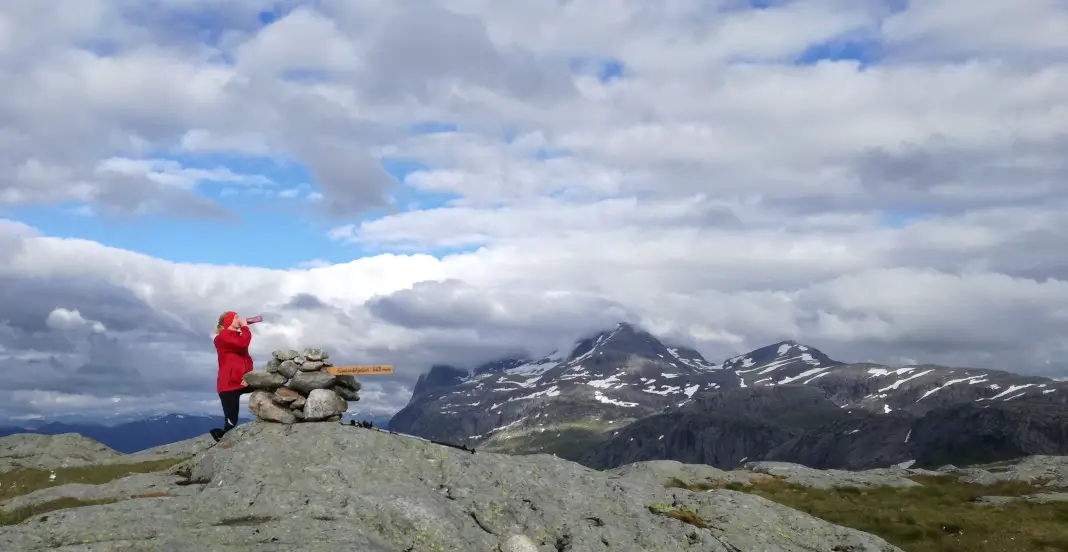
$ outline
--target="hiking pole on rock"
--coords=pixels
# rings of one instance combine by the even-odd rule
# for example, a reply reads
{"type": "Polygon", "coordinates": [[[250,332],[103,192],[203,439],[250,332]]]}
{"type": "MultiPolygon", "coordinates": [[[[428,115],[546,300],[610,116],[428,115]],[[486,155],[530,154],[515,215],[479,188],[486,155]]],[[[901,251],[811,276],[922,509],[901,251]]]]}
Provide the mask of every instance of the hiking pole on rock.
{"type": "Polygon", "coordinates": [[[393,435],[410,438],[438,445],[445,446],[468,452],[475,454],[475,448],[469,448],[465,445],[461,445],[428,439],[408,434],[400,433],[385,429],[375,427],[371,422],[367,421],[358,422],[354,420],[350,420],[348,425],[355,427],[359,427],[393,435]]]}

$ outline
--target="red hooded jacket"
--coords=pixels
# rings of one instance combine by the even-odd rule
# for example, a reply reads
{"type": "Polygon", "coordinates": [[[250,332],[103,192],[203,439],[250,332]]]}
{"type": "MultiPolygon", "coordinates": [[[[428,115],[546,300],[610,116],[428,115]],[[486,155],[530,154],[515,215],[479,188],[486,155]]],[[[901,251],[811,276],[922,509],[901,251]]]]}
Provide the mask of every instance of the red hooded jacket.
{"type": "Polygon", "coordinates": [[[218,392],[232,391],[242,389],[241,381],[245,374],[253,371],[253,361],[248,351],[252,336],[249,327],[245,326],[239,331],[224,329],[213,339],[218,355],[218,365],[217,388],[218,392]]]}

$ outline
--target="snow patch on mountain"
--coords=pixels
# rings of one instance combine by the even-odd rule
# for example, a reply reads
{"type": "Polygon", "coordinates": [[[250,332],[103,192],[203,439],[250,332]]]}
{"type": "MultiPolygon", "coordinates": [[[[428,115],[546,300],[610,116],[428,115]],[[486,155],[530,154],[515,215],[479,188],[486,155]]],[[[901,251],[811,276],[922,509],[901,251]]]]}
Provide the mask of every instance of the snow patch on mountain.
{"type": "MultiPolygon", "coordinates": [[[[523,419],[553,424],[599,416],[611,423],[620,411],[606,406],[628,409],[637,418],[700,401],[700,393],[739,388],[797,385],[817,386],[842,408],[849,410],[860,408],[872,413],[889,414],[899,411],[923,411],[961,402],[1042,400],[1057,403],[1066,401],[1056,391],[1068,391],[1068,384],[1004,372],[925,365],[897,367],[883,366],[871,363],[845,364],[831,359],[820,351],[788,340],[732,357],[719,365],[704,360],[699,353],[685,347],[665,345],[646,332],[622,324],[614,329],[576,341],[570,351],[563,349],[541,359],[506,359],[485,364],[466,377],[453,376],[450,382],[412,400],[433,401],[434,406],[409,409],[408,431],[430,427],[439,435],[446,435],[459,416],[480,420],[476,427],[514,428],[523,419]],[[553,409],[553,399],[567,397],[567,408],[553,409]]],[[[481,431],[483,438],[494,432],[481,431]]]]}
{"type": "MultiPolygon", "coordinates": [[[[993,400],[998,399],[1022,389],[1025,389],[1033,386],[1036,384],[1027,383],[1029,384],[1014,385],[1010,385],[1009,388],[991,397],[978,398],[976,402],[987,400],[993,400]]],[[[1010,399],[1004,399],[1009,400],[1015,397],[1010,397],[1010,399]]]]}
{"type": "Polygon", "coordinates": [[[936,392],[958,383],[968,382],[973,383],[984,378],[984,376],[973,376],[949,380],[939,386],[929,390],[922,395],[916,402],[924,399],[936,392]]]}
{"type": "Polygon", "coordinates": [[[594,398],[599,402],[612,405],[624,407],[637,407],[639,403],[633,402],[626,402],[613,399],[606,396],[600,391],[595,391],[594,398]]]}

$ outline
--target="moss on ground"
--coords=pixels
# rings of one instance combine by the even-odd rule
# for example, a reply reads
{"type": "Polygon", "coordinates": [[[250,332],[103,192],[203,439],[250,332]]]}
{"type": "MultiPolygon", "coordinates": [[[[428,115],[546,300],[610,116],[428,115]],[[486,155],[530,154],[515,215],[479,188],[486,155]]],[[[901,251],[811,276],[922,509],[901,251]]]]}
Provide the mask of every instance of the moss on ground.
{"type": "MultiPolygon", "coordinates": [[[[164,471],[186,459],[165,459],[126,464],[112,464],[50,469],[26,468],[0,473],[0,502],[39,490],[71,483],[90,484],[104,484],[132,474],[148,473],[164,471]]],[[[61,498],[55,500],[13,509],[0,509],[0,526],[20,523],[25,520],[38,515],[64,509],[117,502],[120,499],[99,499],[85,500],[73,498],[61,498]]],[[[157,493],[146,497],[163,496],[157,493]]]]}
{"type": "Polygon", "coordinates": [[[754,494],[834,523],[877,535],[908,552],[1068,552],[1068,503],[1033,504],[1019,499],[998,507],[978,504],[974,501],[981,496],[1019,496],[1039,492],[1057,490],[1023,482],[1005,482],[989,485],[964,483],[951,476],[915,476],[911,478],[923,486],[903,488],[894,487],[815,489],[789,483],[778,477],[748,484],[707,481],[689,483],[676,479],[669,480],[665,485],[697,492],[723,488],[754,494]]]}
{"type": "Polygon", "coordinates": [[[0,501],[27,494],[42,489],[71,483],[92,484],[103,484],[133,474],[157,472],[166,470],[185,460],[185,458],[164,459],[125,464],[109,464],[50,469],[24,468],[0,473],[0,501]]]}
{"type": "Polygon", "coordinates": [[[121,500],[116,498],[96,499],[87,500],[72,498],[63,498],[9,510],[0,510],[0,526],[14,525],[38,515],[65,509],[113,503],[121,500]]]}

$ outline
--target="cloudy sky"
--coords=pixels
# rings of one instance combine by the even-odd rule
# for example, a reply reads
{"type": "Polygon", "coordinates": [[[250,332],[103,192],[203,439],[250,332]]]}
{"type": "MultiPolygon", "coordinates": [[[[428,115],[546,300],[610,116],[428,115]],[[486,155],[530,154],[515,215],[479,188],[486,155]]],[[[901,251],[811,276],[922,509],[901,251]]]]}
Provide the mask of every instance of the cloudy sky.
{"type": "Polygon", "coordinates": [[[397,376],[365,378],[364,412],[390,413],[408,401],[412,382],[433,363],[472,363],[526,349],[537,355],[623,319],[697,349],[714,361],[783,339],[797,339],[845,361],[934,362],[1068,376],[1068,7],[1063,0],[750,0],[306,0],[0,0],[0,371],[0,418],[149,411],[218,412],[212,331],[217,315],[230,308],[268,320],[254,327],[253,353],[260,367],[277,347],[326,346],[339,364],[390,363],[397,376]]]}

